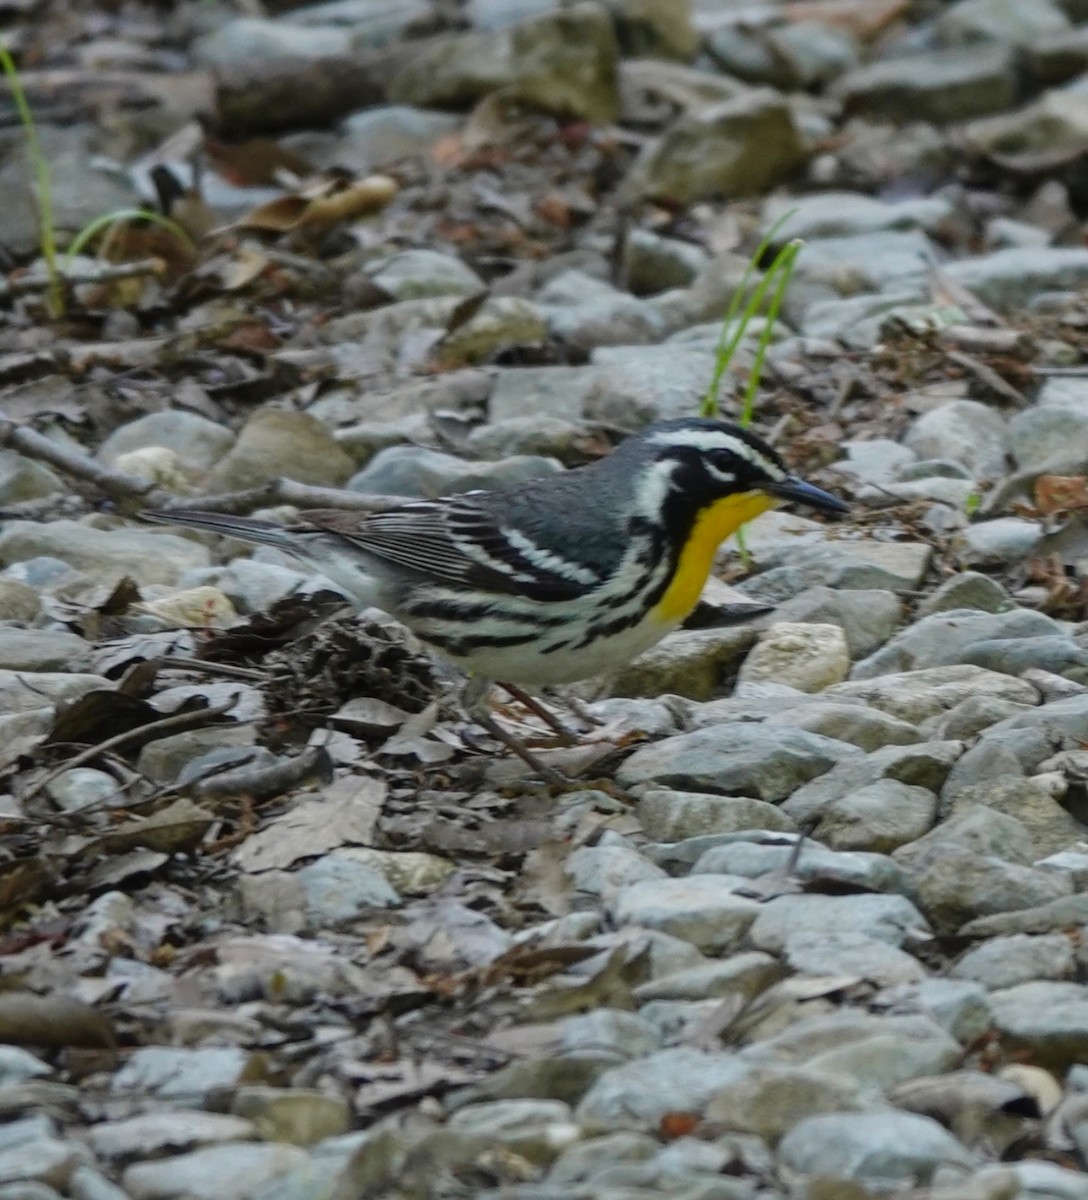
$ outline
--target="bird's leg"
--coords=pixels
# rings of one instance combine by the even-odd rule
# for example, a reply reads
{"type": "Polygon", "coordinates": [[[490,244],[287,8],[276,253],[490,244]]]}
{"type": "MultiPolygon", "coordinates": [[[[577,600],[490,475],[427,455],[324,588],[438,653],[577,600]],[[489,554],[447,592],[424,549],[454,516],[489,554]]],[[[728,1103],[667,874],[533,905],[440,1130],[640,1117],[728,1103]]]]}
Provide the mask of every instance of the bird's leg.
{"type": "Polygon", "coordinates": [[[514,736],[503,729],[487,709],[487,698],[491,681],[478,676],[471,676],[462,694],[462,704],[468,716],[504,745],[550,785],[565,788],[571,787],[571,781],[566,776],[545,764],[514,736]]]}
{"type": "Polygon", "coordinates": [[[500,682],[500,686],[513,698],[541,719],[556,735],[563,745],[570,746],[577,744],[577,738],[563,724],[556,714],[529,694],[517,686],[504,682],[500,682]]]}

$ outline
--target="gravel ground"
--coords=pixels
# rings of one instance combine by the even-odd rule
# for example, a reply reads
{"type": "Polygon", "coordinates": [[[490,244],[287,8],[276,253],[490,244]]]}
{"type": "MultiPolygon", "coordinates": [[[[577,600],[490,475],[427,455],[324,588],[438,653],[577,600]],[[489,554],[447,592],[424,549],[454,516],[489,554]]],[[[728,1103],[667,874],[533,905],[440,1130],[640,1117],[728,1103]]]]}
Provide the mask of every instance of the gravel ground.
{"type": "MultiPolygon", "coordinates": [[[[1088,6],[1078,0],[841,0],[803,5],[627,0],[557,6],[549,0],[343,0],[261,16],[210,3],[159,10],[22,5],[11,33],[40,129],[62,232],[146,195],[153,163],[206,158],[196,250],[131,223],[103,262],[80,258],[64,317],[49,320],[18,125],[6,126],[1,235],[11,273],[0,319],[0,1200],[867,1200],[1088,1200],[1088,261],[1080,215],[1088,208],[1088,6]],[[282,512],[332,489],[413,497],[513,484],[589,460],[651,419],[693,414],[712,376],[721,317],[760,238],[804,241],[764,371],[754,422],[807,478],[851,500],[852,516],[832,525],[782,511],[761,516],[722,557],[698,621],[614,675],[554,697],[588,736],[563,750],[516,704],[495,711],[585,788],[552,796],[458,712],[452,674],[379,613],[348,615],[334,586],[273,551],[138,524],[147,500],[282,512]],[[336,166],[339,183],[286,188],[283,177],[336,166]],[[333,218],[313,198],[348,193],[354,208],[333,218]],[[291,78],[286,110],[271,84],[291,78]]],[[[748,333],[721,384],[722,413],[735,414],[756,347],[748,333]]]]}

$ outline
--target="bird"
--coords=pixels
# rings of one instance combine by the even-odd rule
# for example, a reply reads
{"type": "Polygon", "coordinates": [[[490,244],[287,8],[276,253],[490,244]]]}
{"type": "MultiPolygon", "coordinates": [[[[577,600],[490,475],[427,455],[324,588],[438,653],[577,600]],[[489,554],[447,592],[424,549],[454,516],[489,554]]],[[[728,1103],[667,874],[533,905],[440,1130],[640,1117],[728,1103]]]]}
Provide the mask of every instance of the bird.
{"type": "Polygon", "coordinates": [[[557,776],[491,718],[486,702],[493,682],[515,694],[601,675],[630,661],[680,625],[697,605],[721,542],[765,510],[793,502],[830,515],[849,511],[844,501],[794,475],[776,450],[747,428],[711,417],[659,420],[621,442],[611,453],[585,466],[508,487],[395,503],[378,511],[310,510],[290,524],[191,509],[143,510],[140,517],[276,547],[327,576],[363,608],[374,606],[387,612],[469,676],[461,701],[467,714],[553,783],[557,776]]]}

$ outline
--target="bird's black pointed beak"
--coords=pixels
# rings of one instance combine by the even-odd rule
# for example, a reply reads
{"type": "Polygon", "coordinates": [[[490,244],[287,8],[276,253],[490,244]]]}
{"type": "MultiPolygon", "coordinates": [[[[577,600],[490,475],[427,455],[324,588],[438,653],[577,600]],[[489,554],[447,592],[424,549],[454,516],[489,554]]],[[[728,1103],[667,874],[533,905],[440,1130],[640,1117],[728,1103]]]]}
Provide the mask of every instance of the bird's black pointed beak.
{"type": "Polygon", "coordinates": [[[785,501],[801,504],[829,514],[841,514],[849,512],[849,506],[839,498],[794,476],[788,476],[783,480],[763,485],[762,490],[769,494],[785,501]]]}

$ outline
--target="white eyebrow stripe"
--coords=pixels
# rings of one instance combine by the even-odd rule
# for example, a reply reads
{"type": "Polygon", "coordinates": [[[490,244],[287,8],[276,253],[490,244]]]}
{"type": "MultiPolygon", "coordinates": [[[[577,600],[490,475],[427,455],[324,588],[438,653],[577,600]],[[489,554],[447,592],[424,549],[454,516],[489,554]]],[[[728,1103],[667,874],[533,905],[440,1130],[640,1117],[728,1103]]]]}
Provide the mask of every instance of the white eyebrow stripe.
{"type": "Polygon", "coordinates": [[[745,441],[726,433],[710,430],[667,431],[663,430],[652,434],[647,439],[651,444],[668,445],[684,445],[700,451],[728,450],[740,458],[761,468],[773,479],[783,479],[787,474],[774,462],[745,441]]]}

